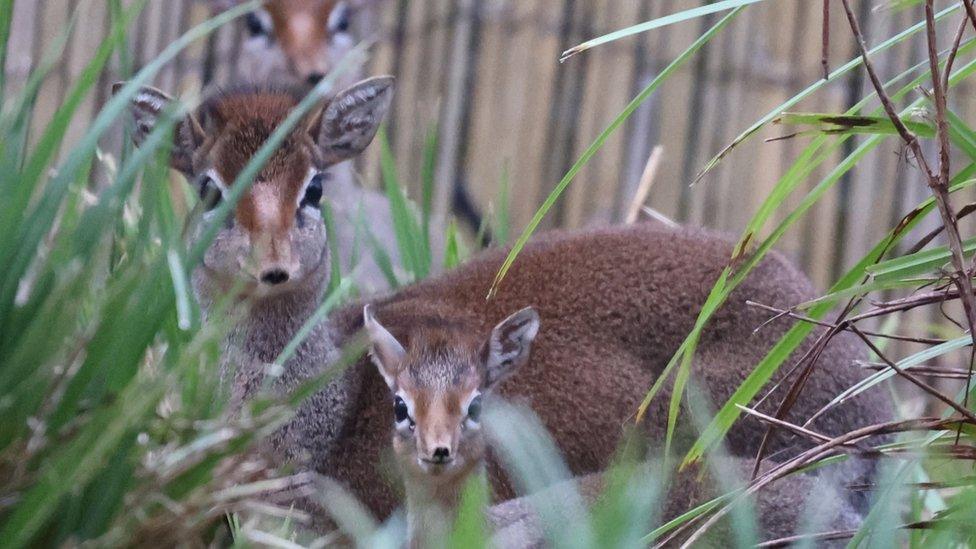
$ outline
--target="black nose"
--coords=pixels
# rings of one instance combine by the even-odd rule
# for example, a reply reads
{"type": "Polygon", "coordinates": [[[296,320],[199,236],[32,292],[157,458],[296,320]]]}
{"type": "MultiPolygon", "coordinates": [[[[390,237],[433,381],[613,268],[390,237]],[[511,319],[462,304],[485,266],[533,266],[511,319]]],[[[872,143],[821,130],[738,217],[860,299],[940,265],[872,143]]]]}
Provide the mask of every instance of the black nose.
{"type": "Polygon", "coordinates": [[[450,458],[450,450],[445,447],[438,447],[434,449],[433,455],[434,461],[442,463],[446,461],[450,458]]]}
{"type": "Polygon", "coordinates": [[[324,78],[324,74],[316,72],[307,75],[307,80],[308,84],[313,86],[317,84],[324,78]]]}
{"type": "Polygon", "coordinates": [[[266,284],[275,285],[288,281],[289,277],[288,273],[281,269],[270,269],[261,274],[260,280],[266,284]]]}

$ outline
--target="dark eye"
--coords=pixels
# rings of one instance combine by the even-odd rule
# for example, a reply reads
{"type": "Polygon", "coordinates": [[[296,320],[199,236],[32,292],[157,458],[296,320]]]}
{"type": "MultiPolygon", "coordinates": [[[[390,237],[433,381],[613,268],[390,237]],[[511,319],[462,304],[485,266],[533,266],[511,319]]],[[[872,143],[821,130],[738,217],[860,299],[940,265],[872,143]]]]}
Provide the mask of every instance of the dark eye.
{"type": "Polygon", "coordinates": [[[245,21],[249,35],[253,37],[267,35],[269,31],[256,13],[252,12],[247,14],[245,21]]]}
{"type": "Polygon", "coordinates": [[[213,179],[209,176],[203,176],[199,185],[199,196],[205,211],[211,211],[219,205],[222,199],[222,192],[213,179]]]}
{"type": "Polygon", "coordinates": [[[477,395],[479,396],[475,396],[469,404],[467,414],[469,419],[475,422],[480,421],[481,410],[482,406],[482,399],[481,395],[477,395]]]}
{"type": "Polygon", "coordinates": [[[320,174],[322,173],[314,175],[306,188],[305,193],[300,203],[300,207],[310,206],[318,209],[322,197],[324,174],[320,174]]]}
{"type": "Polygon", "coordinates": [[[350,11],[348,6],[344,3],[338,5],[330,16],[329,23],[330,30],[335,33],[343,33],[348,32],[350,25],[350,11]]]}
{"type": "Polygon", "coordinates": [[[404,400],[400,396],[396,396],[394,403],[394,409],[395,419],[398,424],[409,419],[409,415],[408,408],[404,400]]]}

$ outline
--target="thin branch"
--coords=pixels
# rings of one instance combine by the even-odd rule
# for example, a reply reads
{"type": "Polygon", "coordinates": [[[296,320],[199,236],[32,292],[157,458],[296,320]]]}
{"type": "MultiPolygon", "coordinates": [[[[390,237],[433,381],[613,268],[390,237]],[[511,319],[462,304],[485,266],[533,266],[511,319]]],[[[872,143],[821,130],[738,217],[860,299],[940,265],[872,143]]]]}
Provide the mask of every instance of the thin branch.
{"type": "MultiPolygon", "coordinates": [[[[764,422],[774,424],[800,435],[821,443],[829,442],[833,438],[820,433],[768,415],[748,407],[737,404],[736,405],[740,410],[764,422]]],[[[863,454],[880,456],[884,454],[881,451],[854,443],[849,443],[844,446],[863,454]]]]}
{"type": "MultiPolygon", "coordinates": [[[[941,225],[927,234],[908,250],[905,253],[905,255],[910,255],[922,250],[926,246],[944,230],[944,226],[941,225]]],[[[956,216],[957,221],[968,216],[976,210],[976,203],[970,203],[957,211],[956,216]]]]}
{"type": "MultiPolygon", "coordinates": [[[[778,314],[773,320],[785,316],[805,322],[825,327],[839,329],[849,331],[850,327],[845,323],[836,324],[816,319],[796,313],[791,310],[782,309],[760,303],[747,300],[745,304],[773,312],[778,314]]],[[[887,334],[873,331],[861,330],[866,334],[873,337],[877,337],[900,341],[915,343],[934,345],[944,343],[945,339],[925,338],[892,334],[887,334]]]]}
{"type": "Polygon", "coordinates": [[[830,21],[830,11],[829,0],[823,0],[822,11],[822,50],[821,63],[824,81],[825,80],[829,79],[830,70],[829,69],[829,47],[830,31],[829,27],[830,21]]]}
{"type": "MultiPolygon", "coordinates": [[[[931,366],[912,366],[912,372],[930,377],[945,379],[966,379],[970,375],[968,369],[954,368],[946,368],[931,366]]],[[[884,363],[879,363],[859,361],[856,363],[868,370],[879,371],[887,370],[890,368],[884,363]]]]}
{"type": "MultiPolygon", "coordinates": [[[[930,177],[929,185],[932,190],[942,216],[949,247],[952,253],[952,262],[956,272],[952,277],[960,292],[970,334],[976,337],[976,301],[973,297],[973,287],[964,253],[955,213],[951,207],[948,189],[950,176],[950,141],[947,117],[947,90],[941,84],[938,74],[938,56],[934,7],[934,0],[925,0],[925,11],[930,70],[932,75],[933,91],[935,98],[937,130],[939,141],[939,150],[940,166],[938,177],[930,177]]],[[[971,379],[967,379],[961,410],[967,410],[971,383],[971,379]]],[[[976,345],[970,348],[970,372],[972,372],[976,358],[976,345]]],[[[961,434],[957,432],[957,442],[961,434]]]]}
{"type": "MultiPolygon", "coordinates": [[[[766,548],[789,547],[795,545],[797,541],[809,540],[818,541],[831,541],[851,538],[857,534],[858,530],[837,530],[828,532],[796,535],[763,542],[754,546],[757,548],[766,548]]],[[[899,529],[918,530],[932,528],[938,525],[940,521],[935,520],[933,521],[920,521],[902,525],[897,528],[899,529]]]]}
{"type": "Polygon", "coordinates": [[[906,370],[901,368],[887,357],[868,337],[855,326],[851,326],[853,332],[860,337],[877,356],[899,375],[917,386],[927,393],[951,407],[972,422],[976,423],[976,415],[965,407],[957,403],[952,399],[906,370]]]}
{"type": "Polygon", "coordinates": [[[968,18],[972,24],[975,30],[976,28],[976,9],[974,9],[973,0],[963,0],[963,4],[968,18]]]}
{"type": "MultiPolygon", "coordinates": [[[[962,423],[971,423],[964,419],[946,420],[939,418],[924,418],[920,419],[898,420],[863,427],[836,437],[830,441],[809,449],[784,463],[766,472],[762,476],[757,478],[744,490],[720,508],[688,538],[681,545],[682,549],[692,547],[708,529],[715,525],[738,502],[753,495],[764,487],[784,477],[808,467],[823,459],[835,454],[835,449],[848,443],[862,440],[874,436],[899,432],[920,430],[947,429],[949,425],[957,425],[961,427],[962,423]]],[[[660,547],[686,529],[683,525],[673,532],[667,539],[654,547],[660,547]]]]}
{"type": "Polygon", "coordinates": [[[942,87],[945,91],[949,86],[949,80],[952,68],[960,46],[968,22],[968,18],[964,17],[961,21],[954,39],[953,45],[948,54],[943,76],[942,81],[942,87]]]}
{"type": "Polygon", "coordinates": [[[891,99],[888,95],[868,55],[866,43],[857,17],[851,8],[848,0],[842,0],[843,5],[866,71],[887,115],[891,120],[899,134],[913,153],[920,169],[931,178],[936,177],[928,166],[917,137],[907,128],[899,116],[891,99]]]}

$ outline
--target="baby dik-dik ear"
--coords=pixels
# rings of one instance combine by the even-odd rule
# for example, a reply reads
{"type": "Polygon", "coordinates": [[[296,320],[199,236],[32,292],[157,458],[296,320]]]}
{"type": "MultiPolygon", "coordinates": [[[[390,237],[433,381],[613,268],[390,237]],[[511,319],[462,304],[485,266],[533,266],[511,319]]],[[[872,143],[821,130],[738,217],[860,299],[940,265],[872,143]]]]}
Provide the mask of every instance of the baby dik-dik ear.
{"type": "MultiPolygon", "coordinates": [[[[134,122],[133,139],[136,145],[141,145],[163,117],[167,110],[179,108],[179,104],[167,94],[155,88],[144,86],[132,97],[130,109],[134,122]]],[[[202,127],[192,114],[188,114],[176,127],[171,155],[171,167],[180,171],[190,179],[193,175],[192,159],[194,151],[203,141],[205,136],[202,127]]],[[[113,85],[113,94],[117,93],[125,86],[126,82],[119,82],[113,85]]]]}
{"type": "Polygon", "coordinates": [[[527,362],[530,354],[531,345],[538,332],[540,323],[538,313],[531,307],[527,307],[513,314],[499,323],[493,330],[485,346],[483,355],[485,362],[483,386],[485,390],[491,389],[527,362]]]}
{"type": "Polygon", "coordinates": [[[370,354],[381,375],[392,390],[396,389],[396,377],[406,352],[403,347],[390,332],[377,321],[373,313],[370,305],[366,305],[363,310],[364,324],[370,343],[370,354]]]}
{"type": "Polygon", "coordinates": [[[382,76],[362,81],[338,93],[312,122],[310,130],[322,152],[327,165],[333,165],[358,155],[368,146],[375,136],[392,102],[394,77],[382,76]]]}

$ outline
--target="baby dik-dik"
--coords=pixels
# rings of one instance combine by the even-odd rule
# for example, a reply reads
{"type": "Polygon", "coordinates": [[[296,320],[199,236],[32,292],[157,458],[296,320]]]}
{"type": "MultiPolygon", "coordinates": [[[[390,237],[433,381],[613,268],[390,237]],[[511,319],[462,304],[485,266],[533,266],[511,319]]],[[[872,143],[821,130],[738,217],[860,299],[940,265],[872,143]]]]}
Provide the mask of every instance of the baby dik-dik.
{"type": "Polygon", "coordinates": [[[447,355],[409,353],[373,316],[368,305],[364,309],[364,324],[371,343],[371,357],[392,393],[394,426],[393,447],[405,488],[409,537],[413,547],[423,547],[440,538],[453,523],[462,490],[470,479],[484,475],[486,445],[480,424],[483,397],[509,375],[527,361],[530,345],[539,329],[539,317],[533,309],[526,308],[501,321],[491,332],[482,351],[483,361],[472,362],[447,355]]]}
{"type": "MultiPolygon", "coordinates": [[[[621,439],[623,428],[692,326],[706,296],[732,254],[732,244],[724,238],[697,230],[668,230],[646,225],[552,234],[527,246],[492,300],[484,297],[506,253],[500,250],[487,251],[453,271],[415,285],[371,304],[373,318],[405,352],[409,364],[453,364],[457,371],[486,369],[494,349],[488,335],[504,319],[530,305],[537,312],[541,327],[517,379],[502,381],[497,391],[505,397],[529,405],[551,433],[573,474],[581,475],[603,470],[621,439]]],[[[784,258],[774,253],[757,267],[717,313],[703,332],[692,368],[693,382],[712,403],[724,403],[792,322],[781,318],[753,331],[769,319],[765,311],[746,305],[746,299],[785,308],[813,297],[811,283],[784,258]]],[[[384,514],[397,505],[391,491],[378,479],[377,466],[388,443],[391,402],[388,385],[371,368],[358,365],[349,374],[361,376],[351,428],[331,453],[326,470],[360,494],[377,512],[384,514]]],[[[843,334],[829,344],[788,420],[803,421],[864,375],[852,363],[862,355],[856,340],[843,334]]],[[[867,393],[820,417],[810,428],[832,435],[887,419],[890,407],[882,394],[867,393]]],[[[746,417],[732,428],[725,443],[733,456],[754,456],[765,427],[746,417]]],[[[328,322],[339,343],[363,326],[362,306],[354,304],[335,312],[328,322]]],[[[642,425],[651,442],[662,440],[667,422],[668,391],[654,401],[642,425]]],[[[795,452],[802,442],[780,431],[771,447],[781,458],[795,452]]],[[[514,495],[490,458],[489,477],[497,494],[503,499],[514,495]]],[[[680,421],[674,451],[685,449],[694,435],[688,421],[680,421]]],[[[814,343],[810,337],[773,378],[778,381],[814,343]]],[[[774,395],[758,407],[769,414],[778,402],[774,395]]],[[[515,341],[494,348],[515,353],[515,341]]]]}
{"type": "MultiPolygon", "coordinates": [[[[410,547],[433,547],[444,542],[458,515],[462,491],[473,482],[485,482],[487,444],[482,425],[483,399],[504,380],[515,374],[528,361],[531,344],[540,330],[538,314],[530,307],[517,312],[493,327],[475,361],[430,352],[429,345],[422,349],[406,349],[374,317],[368,305],[364,308],[364,324],[371,343],[371,358],[392,393],[392,446],[404,485],[410,547]]],[[[787,477],[760,491],[754,501],[761,542],[797,534],[812,499],[817,498],[816,517],[808,516],[828,531],[857,528],[859,517],[834,486],[803,473],[787,477]]],[[[496,533],[493,545],[504,548],[545,546],[545,531],[531,501],[543,498],[559,501],[566,495],[557,490],[577,489],[587,506],[595,504],[604,492],[603,474],[595,473],[531,496],[504,502],[484,510],[490,526],[496,533]]],[[[667,521],[723,493],[715,478],[701,475],[697,467],[661,477],[660,463],[650,462],[634,470],[632,480],[650,488],[649,482],[667,482],[659,521],[667,521]]],[[[733,478],[745,479],[751,470],[752,458],[718,459],[711,467],[722,471],[724,486],[730,486],[733,478]]],[[[709,534],[708,545],[722,546],[732,539],[727,520],[709,534]]]]}

